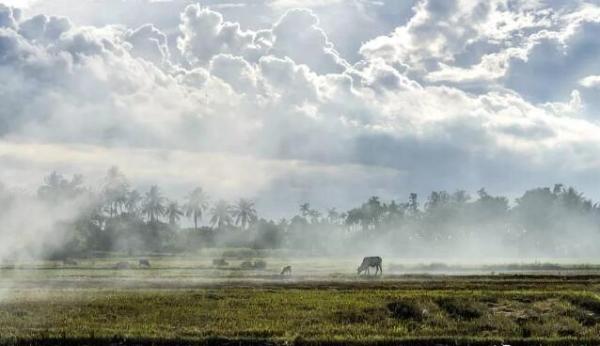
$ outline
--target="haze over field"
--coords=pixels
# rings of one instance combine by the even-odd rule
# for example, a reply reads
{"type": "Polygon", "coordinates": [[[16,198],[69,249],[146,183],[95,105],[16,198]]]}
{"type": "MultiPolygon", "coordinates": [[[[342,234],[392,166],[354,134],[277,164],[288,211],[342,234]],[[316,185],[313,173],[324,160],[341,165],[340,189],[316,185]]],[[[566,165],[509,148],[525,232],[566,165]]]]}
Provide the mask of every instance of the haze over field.
{"type": "MultiPolygon", "coordinates": [[[[403,213],[410,210],[409,194],[421,196],[419,211],[436,218],[418,231],[409,219],[403,225],[420,234],[426,229],[486,228],[494,236],[463,243],[471,248],[498,243],[496,229],[527,233],[527,227],[552,232],[570,240],[562,253],[592,255],[598,238],[598,209],[591,200],[600,200],[600,3],[597,0],[328,0],[328,1],[261,0],[261,1],[31,0],[31,1],[0,1],[0,180],[11,203],[0,216],[2,243],[13,252],[41,234],[55,234],[56,225],[80,220],[82,211],[99,210],[103,217],[117,217],[96,199],[106,192],[106,169],[116,165],[127,177],[127,193],[136,189],[145,193],[156,183],[166,197],[183,202],[195,187],[201,186],[213,201],[253,198],[260,216],[275,220],[298,214],[298,205],[309,202],[315,211],[336,207],[346,213],[337,226],[371,230],[379,227],[383,213],[392,215],[390,205],[394,199],[403,213]],[[439,197],[446,205],[471,203],[468,215],[439,226],[440,219],[430,208],[439,197]],[[47,209],[48,195],[39,192],[40,184],[54,188],[62,202],[47,209]],[[348,221],[349,212],[365,205],[369,212],[381,208],[375,219],[359,214],[361,218],[348,221]],[[488,196],[495,208],[493,224],[480,225],[488,196]],[[543,217],[549,205],[563,223],[553,223],[543,217]],[[474,198],[468,203],[452,192],[465,189],[474,198]],[[50,183],[43,178],[55,171],[64,176],[50,183]],[[379,195],[381,204],[373,210],[368,198],[379,195]],[[527,198],[525,191],[541,186],[527,198]]],[[[545,232],[532,236],[536,241],[545,237],[545,232]]],[[[149,214],[140,222],[154,222],[149,214]]],[[[48,237],[62,244],[63,237],[48,237]]]]}

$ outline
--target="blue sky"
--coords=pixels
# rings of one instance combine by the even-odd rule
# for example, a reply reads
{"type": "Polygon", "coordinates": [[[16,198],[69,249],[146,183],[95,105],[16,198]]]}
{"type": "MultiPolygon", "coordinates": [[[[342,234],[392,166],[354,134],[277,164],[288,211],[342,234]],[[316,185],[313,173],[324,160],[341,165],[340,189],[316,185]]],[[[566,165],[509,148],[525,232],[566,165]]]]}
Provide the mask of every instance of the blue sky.
{"type": "Polygon", "coordinates": [[[374,195],[402,200],[411,192],[464,189],[472,192],[484,186],[493,193],[513,196],[530,187],[551,185],[560,182],[578,187],[590,197],[600,199],[597,181],[600,171],[600,97],[600,2],[592,1],[496,0],[491,1],[463,0],[350,0],[308,1],[286,0],[224,1],[43,0],[0,2],[0,72],[0,151],[0,181],[13,188],[31,190],[52,169],[68,174],[83,173],[89,185],[97,185],[110,165],[118,165],[140,189],[157,182],[172,198],[180,198],[195,185],[203,186],[215,198],[256,198],[263,213],[276,216],[291,212],[301,202],[310,201],[318,207],[348,207],[374,195]]]}

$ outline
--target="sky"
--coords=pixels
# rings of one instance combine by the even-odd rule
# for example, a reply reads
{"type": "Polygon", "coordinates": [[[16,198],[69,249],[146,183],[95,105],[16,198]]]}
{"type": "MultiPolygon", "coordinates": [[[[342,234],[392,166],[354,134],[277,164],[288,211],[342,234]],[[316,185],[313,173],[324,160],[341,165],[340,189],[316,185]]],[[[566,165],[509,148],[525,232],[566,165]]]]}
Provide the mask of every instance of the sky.
{"type": "Polygon", "coordinates": [[[109,166],[117,165],[140,190],[157,183],[172,198],[181,198],[198,185],[216,199],[254,198],[262,215],[279,216],[295,211],[299,203],[308,201],[318,208],[349,208],[373,195],[404,201],[412,191],[424,196],[430,191],[464,189],[472,193],[483,186],[492,193],[515,197],[526,189],[562,183],[575,186],[591,198],[600,199],[600,41],[600,1],[596,0],[244,0],[229,1],[139,0],[0,0],[0,183],[33,193],[48,173],[55,170],[66,175],[84,174],[87,184],[97,187],[109,166]]]}

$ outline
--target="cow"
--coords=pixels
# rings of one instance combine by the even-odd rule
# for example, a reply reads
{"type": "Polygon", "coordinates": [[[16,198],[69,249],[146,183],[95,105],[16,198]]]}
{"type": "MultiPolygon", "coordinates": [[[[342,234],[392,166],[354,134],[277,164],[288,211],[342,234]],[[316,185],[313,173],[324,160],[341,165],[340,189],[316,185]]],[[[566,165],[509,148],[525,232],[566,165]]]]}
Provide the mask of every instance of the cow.
{"type": "Polygon", "coordinates": [[[289,266],[285,266],[282,270],[280,275],[292,275],[292,267],[288,265],[289,266]]]}
{"type": "Polygon", "coordinates": [[[241,263],[240,266],[243,269],[252,269],[254,268],[254,264],[250,261],[245,261],[241,263]]]}
{"type": "Polygon", "coordinates": [[[219,267],[227,266],[230,264],[224,259],[213,259],[212,262],[213,265],[219,267]]]}
{"type": "Polygon", "coordinates": [[[113,269],[129,269],[130,265],[128,262],[117,262],[113,267],[113,269]]]}
{"type": "Polygon", "coordinates": [[[258,270],[262,270],[266,269],[267,265],[267,263],[263,260],[258,260],[254,262],[254,269],[258,270]]]}
{"type": "Polygon", "coordinates": [[[148,259],[140,259],[139,262],[139,267],[151,268],[149,267],[151,267],[150,263],[148,259]]]}
{"type": "Polygon", "coordinates": [[[383,271],[382,270],[382,258],[378,256],[375,256],[371,257],[364,257],[361,265],[357,268],[357,272],[359,276],[361,273],[366,271],[367,275],[370,275],[370,267],[375,267],[376,270],[375,273],[376,276],[379,272],[382,276],[383,271]]]}

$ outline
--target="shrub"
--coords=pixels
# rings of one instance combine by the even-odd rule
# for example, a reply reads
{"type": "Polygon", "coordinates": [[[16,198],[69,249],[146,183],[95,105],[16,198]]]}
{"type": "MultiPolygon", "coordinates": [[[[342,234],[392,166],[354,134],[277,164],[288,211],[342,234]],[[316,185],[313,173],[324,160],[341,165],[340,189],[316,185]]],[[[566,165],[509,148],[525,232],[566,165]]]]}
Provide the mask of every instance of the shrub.
{"type": "Polygon", "coordinates": [[[478,318],[482,316],[483,312],[484,306],[480,303],[473,302],[468,300],[468,298],[463,298],[446,297],[435,299],[438,306],[449,314],[453,318],[469,320],[478,318]]]}
{"type": "Polygon", "coordinates": [[[423,319],[427,314],[427,310],[422,307],[418,302],[414,301],[410,301],[398,301],[392,302],[387,304],[387,308],[390,312],[394,318],[402,320],[410,320],[410,319],[419,321],[423,319]]]}

